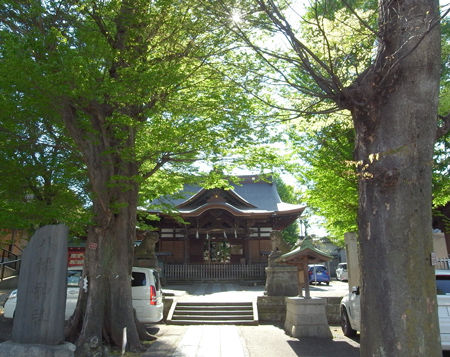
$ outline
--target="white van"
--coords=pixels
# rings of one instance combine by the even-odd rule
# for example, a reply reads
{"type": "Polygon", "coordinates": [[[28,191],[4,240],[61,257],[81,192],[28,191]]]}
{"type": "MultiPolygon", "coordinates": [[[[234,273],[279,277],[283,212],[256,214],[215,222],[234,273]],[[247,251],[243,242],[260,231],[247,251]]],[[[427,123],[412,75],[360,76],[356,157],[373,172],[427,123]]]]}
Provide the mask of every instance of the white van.
{"type": "Polygon", "coordinates": [[[336,270],[336,274],[337,280],[344,281],[348,281],[348,274],[347,267],[347,263],[339,263],[336,270]]]}
{"type": "MultiPolygon", "coordinates": [[[[136,311],[136,315],[138,320],[143,323],[155,323],[160,321],[163,317],[163,300],[160,279],[158,271],[149,268],[133,267],[131,284],[132,288],[132,303],[133,307],[136,311]]],[[[75,309],[78,298],[80,278],[83,270],[79,267],[68,267],[67,284],[67,293],[65,317],[66,320],[71,317],[75,309]]],[[[4,318],[13,318],[16,306],[17,296],[17,290],[13,290],[10,294],[4,306],[4,318]]]]}

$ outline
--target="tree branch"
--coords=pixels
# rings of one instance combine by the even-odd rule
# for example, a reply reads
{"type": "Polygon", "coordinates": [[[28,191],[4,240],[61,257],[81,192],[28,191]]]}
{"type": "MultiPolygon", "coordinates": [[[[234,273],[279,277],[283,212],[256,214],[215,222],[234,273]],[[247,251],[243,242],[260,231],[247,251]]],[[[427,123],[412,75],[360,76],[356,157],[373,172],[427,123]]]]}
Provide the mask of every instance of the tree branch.
{"type": "Polygon", "coordinates": [[[342,1],[349,11],[359,20],[362,25],[378,38],[379,36],[379,34],[363,19],[362,19],[354,9],[353,7],[349,5],[349,4],[346,0],[342,0],[342,1]]]}

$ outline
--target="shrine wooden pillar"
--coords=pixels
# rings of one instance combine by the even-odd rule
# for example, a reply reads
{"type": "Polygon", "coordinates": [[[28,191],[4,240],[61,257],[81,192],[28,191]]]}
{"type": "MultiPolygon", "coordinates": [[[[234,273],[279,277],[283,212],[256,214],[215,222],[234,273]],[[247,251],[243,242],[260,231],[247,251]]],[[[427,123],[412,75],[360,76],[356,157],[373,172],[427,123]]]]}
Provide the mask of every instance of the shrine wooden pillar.
{"type": "Polygon", "coordinates": [[[189,264],[190,262],[190,247],[189,234],[187,229],[185,229],[184,234],[184,264],[189,264]]]}

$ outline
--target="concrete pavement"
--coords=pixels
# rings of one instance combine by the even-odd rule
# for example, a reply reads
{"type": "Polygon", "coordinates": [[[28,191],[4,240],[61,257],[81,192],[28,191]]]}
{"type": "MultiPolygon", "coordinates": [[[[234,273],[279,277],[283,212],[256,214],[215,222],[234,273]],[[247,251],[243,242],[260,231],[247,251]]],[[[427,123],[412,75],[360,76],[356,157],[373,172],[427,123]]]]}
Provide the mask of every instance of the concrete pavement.
{"type": "MultiPolygon", "coordinates": [[[[313,338],[305,338],[299,339],[288,336],[281,327],[272,325],[246,326],[210,325],[183,326],[158,324],[159,331],[156,335],[158,338],[142,356],[147,357],[155,356],[180,357],[276,357],[355,357],[359,356],[359,341],[345,338],[339,326],[330,326],[333,336],[332,340],[313,338]]],[[[252,301],[264,293],[264,286],[249,286],[227,283],[209,283],[204,284],[180,285],[170,285],[162,290],[174,295],[175,299],[179,301],[252,301]]],[[[311,286],[311,295],[324,297],[331,296],[343,296],[348,290],[348,284],[334,281],[328,286],[311,286]]]]}
{"type": "MultiPolygon", "coordinates": [[[[258,297],[264,294],[264,285],[249,285],[236,283],[218,282],[216,283],[203,283],[181,284],[170,284],[163,287],[163,292],[174,296],[177,301],[255,301],[258,297]]],[[[310,285],[310,293],[312,297],[342,297],[348,293],[348,283],[339,281],[331,281],[329,286],[323,285],[310,285]]]]}
{"type": "Polygon", "coordinates": [[[285,334],[284,330],[279,327],[271,325],[247,326],[212,325],[187,326],[165,325],[157,325],[160,329],[157,334],[158,340],[156,340],[142,357],[250,357],[299,357],[359,357],[359,342],[345,337],[337,326],[332,326],[333,340],[313,338],[296,339],[285,334]]]}

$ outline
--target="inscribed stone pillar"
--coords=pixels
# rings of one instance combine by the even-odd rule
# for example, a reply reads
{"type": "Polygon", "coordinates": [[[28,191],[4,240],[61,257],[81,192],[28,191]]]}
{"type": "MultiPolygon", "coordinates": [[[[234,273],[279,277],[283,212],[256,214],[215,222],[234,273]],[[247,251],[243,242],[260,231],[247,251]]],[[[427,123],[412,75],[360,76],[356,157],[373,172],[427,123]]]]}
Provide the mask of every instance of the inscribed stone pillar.
{"type": "Polygon", "coordinates": [[[347,257],[348,281],[349,293],[353,286],[361,286],[361,279],[359,259],[359,252],[358,237],[356,233],[352,232],[344,233],[346,251],[347,257]]]}
{"type": "Polygon", "coordinates": [[[63,225],[52,225],[43,227],[36,231],[24,251],[22,258],[21,269],[19,277],[17,303],[12,333],[12,340],[17,343],[30,344],[55,345],[64,343],[64,328],[66,297],[67,251],[67,244],[68,228],[63,225]]]}

